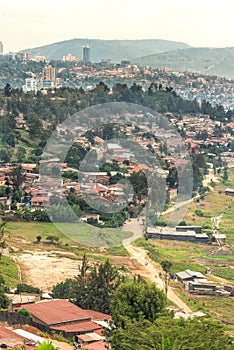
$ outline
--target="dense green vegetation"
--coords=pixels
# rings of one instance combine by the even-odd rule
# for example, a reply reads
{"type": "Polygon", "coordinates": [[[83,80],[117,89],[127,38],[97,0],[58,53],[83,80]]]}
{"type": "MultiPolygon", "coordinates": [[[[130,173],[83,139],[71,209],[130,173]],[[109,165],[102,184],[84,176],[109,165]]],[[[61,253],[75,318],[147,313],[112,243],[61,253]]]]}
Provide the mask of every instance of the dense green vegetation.
{"type": "Polygon", "coordinates": [[[10,302],[5,293],[8,291],[8,287],[6,286],[4,278],[3,279],[0,275],[0,309],[7,309],[10,303],[10,302]]]}
{"type": "Polygon", "coordinates": [[[16,286],[19,281],[17,267],[12,259],[4,255],[2,255],[0,261],[0,276],[2,276],[4,278],[5,282],[6,285],[10,287],[16,287],[16,286]]]}
{"type": "Polygon", "coordinates": [[[116,289],[111,305],[112,316],[114,321],[115,326],[125,328],[126,324],[126,320],[129,319],[136,321],[143,320],[148,320],[153,323],[160,315],[167,313],[166,310],[167,301],[166,296],[155,284],[147,282],[148,283],[143,283],[135,279],[125,282],[121,283],[119,287],[116,289]]]}
{"type": "Polygon", "coordinates": [[[121,328],[117,327],[113,332],[111,340],[112,350],[130,350],[134,349],[139,350],[149,350],[153,349],[158,350],[204,350],[208,349],[213,350],[221,350],[219,349],[230,350],[234,348],[230,337],[227,336],[222,326],[211,321],[196,319],[191,320],[175,319],[168,317],[159,317],[155,322],[150,322],[145,320],[136,322],[129,319],[127,320],[125,328],[121,328]]]}
{"type": "MultiPolygon", "coordinates": [[[[24,94],[21,90],[15,90],[8,87],[0,91],[0,108],[3,112],[0,123],[1,138],[2,144],[0,155],[0,161],[5,163],[10,161],[18,161],[37,162],[39,159],[47,140],[55,126],[62,122],[70,115],[74,114],[82,109],[96,104],[108,102],[125,102],[141,104],[162,113],[167,112],[171,112],[178,116],[185,114],[197,114],[195,113],[209,114],[212,119],[226,122],[232,119],[233,113],[229,111],[225,112],[222,106],[211,107],[210,103],[204,101],[200,106],[197,101],[190,101],[184,100],[180,97],[170,88],[164,88],[156,83],[152,83],[147,91],[143,91],[142,87],[134,84],[129,88],[124,84],[117,84],[113,86],[112,94],[109,94],[110,89],[104,83],[100,82],[94,89],[89,92],[85,92],[82,88],[76,89],[64,88],[53,91],[48,89],[46,96],[41,92],[24,94]],[[16,121],[17,116],[22,117],[27,128],[19,126],[16,121]]],[[[86,151],[79,146],[73,146],[68,155],[68,160],[71,165],[74,152],[80,161],[84,156],[86,151]]],[[[109,133],[108,138],[118,136],[118,130],[116,130],[114,135],[109,133]]],[[[77,159],[73,159],[74,164],[77,159]]]]}

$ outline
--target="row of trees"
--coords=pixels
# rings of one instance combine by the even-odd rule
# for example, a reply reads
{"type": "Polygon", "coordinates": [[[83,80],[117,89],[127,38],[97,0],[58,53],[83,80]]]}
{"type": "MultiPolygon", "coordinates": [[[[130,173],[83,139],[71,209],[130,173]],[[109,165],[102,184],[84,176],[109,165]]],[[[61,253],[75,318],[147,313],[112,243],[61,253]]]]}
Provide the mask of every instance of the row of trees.
{"type": "Polygon", "coordinates": [[[0,95],[0,108],[5,109],[7,113],[16,116],[22,113],[28,121],[33,135],[40,130],[35,129],[32,124],[39,122],[39,127],[42,127],[36,116],[42,120],[46,120],[56,124],[66,119],[69,114],[72,114],[82,109],[96,104],[119,101],[141,104],[147,106],[160,112],[172,112],[178,114],[184,114],[188,113],[195,114],[200,113],[209,115],[212,119],[226,122],[233,117],[233,112],[226,112],[221,104],[213,108],[208,101],[203,101],[201,105],[195,100],[193,101],[184,100],[175,93],[171,87],[162,87],[162,85],[155,83],[151,83],[149,87],[144,91],[142,87],[134,83],[130,88],[125,84],[116,83],[112,89],[112,94],[109,94],[110,90],[106,84],[99,82],[93,90],[86,92],[81,88],[77,89],[63,88],[52,91],[48,90],[47,95],[43,95],[40,91],[36,94],[32,93],[23,94],[22,90],[17,89],[13,90],[8,84],[0,95]]]}

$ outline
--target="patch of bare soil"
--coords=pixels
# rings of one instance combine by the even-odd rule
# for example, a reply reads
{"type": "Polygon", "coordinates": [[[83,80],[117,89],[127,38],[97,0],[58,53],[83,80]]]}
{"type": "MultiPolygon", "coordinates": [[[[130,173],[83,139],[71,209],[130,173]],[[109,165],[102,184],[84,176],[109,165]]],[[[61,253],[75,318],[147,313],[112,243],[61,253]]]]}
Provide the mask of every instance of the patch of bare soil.
{"type": "MultiPolygon", "coordinates": [[[[21,266],[25,266],[27,273],[26,282],[31,284],[36,287],[37,287],[46,292],[50,291],[54,285],[63,281],[67,278],[72,278],[78,274],[78,270],[81,263],[81,261],[67,258],[61,256],[61,252],[45,252],[27,252],[20,255],[16,258],[21,266]],[[55,254],[60,253],[59,257],[55,254]]],[[[68,255],[67,251],[65,254],[68,255]]]]}
{"type": "Polygon", "coordinates": [[[213,245],[209,246],[208,246],[204,248],[204,252],[207,254],[209,254],[213,255],[215,251],[215,255],[226,256],[232,256],[233,254],[229,246],[224,246],[223,244],[222,249],[219,249],[218,245],[215,246],[213,245]]]}

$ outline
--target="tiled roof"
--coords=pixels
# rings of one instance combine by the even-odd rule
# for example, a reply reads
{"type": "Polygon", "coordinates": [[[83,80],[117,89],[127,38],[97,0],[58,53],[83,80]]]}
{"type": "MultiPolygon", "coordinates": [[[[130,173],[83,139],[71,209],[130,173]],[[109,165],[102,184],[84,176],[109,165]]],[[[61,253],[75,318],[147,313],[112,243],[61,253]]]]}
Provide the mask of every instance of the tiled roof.
{"type": "Polygon", "coordinates": [[[95,142],[99,143],[103,143],[105,141],[103,139],[97,136],[95,136],[94,139],[95,142]]]}
{"type": "Polygon", "coordinates": [[[146,165],[144,164],[138,164],[140,165],[136,165],[133,169],[129,170],[130,175],[131,174],[135,172],[136,172],[136,173],[141,171],[142,170],[150,170],[148,171],[153,170],[146,165]]]}
{"type": "Polygon", "coordinates": [[[31,198],[31,202],[35,203],[39,202],[37,203],[49,202],[49,197],[43,196],[34,196],[31,198]]]}

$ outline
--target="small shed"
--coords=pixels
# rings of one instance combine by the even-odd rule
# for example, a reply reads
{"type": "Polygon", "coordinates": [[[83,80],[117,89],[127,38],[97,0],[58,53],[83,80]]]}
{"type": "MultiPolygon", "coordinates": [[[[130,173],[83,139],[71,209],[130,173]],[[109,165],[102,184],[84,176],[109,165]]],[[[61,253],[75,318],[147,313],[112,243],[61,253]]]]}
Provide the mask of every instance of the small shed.
{"type": "Polygon", "coordinates": [[[187,270],[180,272],[176,273],[177,279],[182,283],[184,283],[186,281],[194,281],[194,279],[204,279],[202,280],[206,281],[206,277],[201,273],[196,271],[192,271],[188,269],[187,270]]]}
{"type": "Polygon", "coordinates": [[[232,196],[234,196],[234,189],[226,188],[225,191],[225,195],[232,196]]]}

